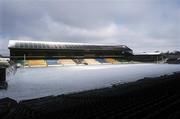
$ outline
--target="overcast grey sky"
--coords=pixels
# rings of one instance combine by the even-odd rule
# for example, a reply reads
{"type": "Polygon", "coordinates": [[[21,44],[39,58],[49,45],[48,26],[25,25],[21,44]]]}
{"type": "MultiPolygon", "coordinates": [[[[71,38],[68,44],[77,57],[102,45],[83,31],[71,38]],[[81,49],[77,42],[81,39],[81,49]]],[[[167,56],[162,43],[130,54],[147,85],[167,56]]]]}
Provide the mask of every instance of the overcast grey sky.
{"type": "Polygon", "coordinates": [[[95,43],[116,44],[123,44],[128,46],[136,52],[147,51],[151,52],[157,50],[163,51],[172,50],[180,50],[180,0],[0,0],[0,53],[7,51],[7,47],[9,39],[28,40],[41,40],[52,41],[75,42],[95,43]]]}

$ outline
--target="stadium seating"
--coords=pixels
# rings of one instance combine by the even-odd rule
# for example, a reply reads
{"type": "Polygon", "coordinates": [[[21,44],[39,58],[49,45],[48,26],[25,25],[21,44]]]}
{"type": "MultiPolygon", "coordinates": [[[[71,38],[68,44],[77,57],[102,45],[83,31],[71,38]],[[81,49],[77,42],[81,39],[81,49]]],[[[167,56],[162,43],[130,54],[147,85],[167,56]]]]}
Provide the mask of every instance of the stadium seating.
{"type": "Polygon", "coordinates": [[[84,59],[78,59],[81,63],[87,65],[87,64],[84,59]]]}
{"type": "Polygon", "coordinates": [[[120,63],[120,62],[113,58],[105,58],[105,60],[109,63],[116,64],[120,63]]]}
{"type": "Polygon", "coordinates": [[[96,58],[97,61],[103,64],[108,64],[108,62],[103,58],[96,58]]]}
{"type": "Polygon", "coordinates": [[[121,58],[115,58],[117,61],[122,62],[130,62],[128,60],[121,58]]]}
{"type": "Polygon", "coordinates": [[[59,64],[57,59],[49,59],[51,60],[46,60],[48,66],[59,66],[61,64],[59,64]]]}
{"type": "Polygon", "coordinates": [[[90,65],[107,64],[115,64],[126,63],[130,63],[127,60],[119,58],[88,58],[82,59],[84,58],[77,59],[78,58],[74,59],[45,59],[47,60],[41,59],[25,60],[26,61],[22,60],[17,60],[16,63],[18,67],[24,66],[27,67],[39,67],[54,66],[71,65],[90,65]]]}
{"type": "Polygon", "coordinates": [[[84,60],[88,65],[97,64],[101,64],[101,63],[94,59],[84,59],[84,60]]]}
{"type": "Polygon", "coordinates": [[[42,59],[38,59],[40,60],[28,60],[27,63],[28,61],[28,66],[31,67],[46,67],[47,65],[46,61],[42,59]]]}
{"type": "Polygon", "coordinates": [[[81,65],[85,63],[83,59],[73,59],[73,60],[76,64],[81,65]]]}
{"type": "Polygon", "coordinates": [[[101,119],[105,118],[112,119],[180,119],[180,90],[179,86],[180,80],[180,73],[175,73],[172,75],[167,75],[154,78],[145,78],[138,81],[126,84],[119,84],[112,87],[93,90],[77,93],[67,94],[56,96],[50,96],[36,99],[21,101],[17,104],[19,105],[13,109],[1,119],[24,119],[47,118],[51,119],[53,118],[58,119],[56,118],[69,119],[101,119]]]}
{"type": "Polygon", "coordinates": [[[17,60],[15,61],[18,67],[23,67],[21,66],[30,67],[39,67],[54,66],[71,65],[90,65],[107,64],[124,64],[129,63],[131,62],[123,58],[114,58],[110,57],[108,58],[84,58],[86,59],[82,58],[76,58],[68,59],[70,58],[62,59],[30,59],[23,61],[25,60],[17,60]]]}
{"type": "Polygon", "coordinates": [[[16,62],[17,66],[21,67],[22,66],[28,66],[28,61],[27,60],[23,61],[25,60],[17,60],[16,62]]]}
{"type": "Polygon", "coordinates": [[[76,65],[76,63],[71,59],[59,59],[58,62],[64,65],[76,65]]]}
{"type": "Polygon", "coordinates": [[[3,116],[8,114],[12,108],[14,108],[17,104],[18,103],[14,100],[10,98],[2,98],[4,99],[0,99],[0,118],[4,117],[3,116]]]}

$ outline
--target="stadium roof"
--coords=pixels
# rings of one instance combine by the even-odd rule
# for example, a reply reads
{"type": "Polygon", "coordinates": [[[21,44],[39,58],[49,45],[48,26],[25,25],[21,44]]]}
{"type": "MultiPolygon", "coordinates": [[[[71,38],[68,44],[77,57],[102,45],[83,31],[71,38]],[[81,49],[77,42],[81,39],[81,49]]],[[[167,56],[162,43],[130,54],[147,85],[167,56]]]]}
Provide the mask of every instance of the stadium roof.
{"type": "Polygon", "coordinates": [[[55,42],[39,41],[26,41],[14,40],[10,40],[9,43],[8,48],[11,49],[15,48],[16,49],[84,49],[84,48],[92,50],[95,49],[101,50],[106,49],[130,49],[127,46],[123,45],[114,45],[98,44],[81,43],[62,42],[55,42]]]}

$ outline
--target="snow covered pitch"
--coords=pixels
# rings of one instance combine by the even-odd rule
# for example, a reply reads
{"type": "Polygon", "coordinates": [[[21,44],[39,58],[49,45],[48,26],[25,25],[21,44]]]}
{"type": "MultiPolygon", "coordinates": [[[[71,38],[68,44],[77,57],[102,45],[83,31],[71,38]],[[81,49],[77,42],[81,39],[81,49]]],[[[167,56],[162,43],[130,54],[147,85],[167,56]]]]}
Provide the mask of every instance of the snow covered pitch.
{"type": "Polygon", "coordinates": [[[6,97],[10,97],[17,100],[29,99],[47,96],[52,95],[57,95],[75,92],[105,87],[112,86],[110,85],[118,83],[131,82],[146,77],[153,77],[171,73],[173,72],[180,71],[180,65],[160,64],[122,64],[118,65],[103,65],[81,66],[74,66],[56,67],[34,68],[19,68],[14,76],[8,76],[8,90],[0,90],[0,98],[6,97]]]}

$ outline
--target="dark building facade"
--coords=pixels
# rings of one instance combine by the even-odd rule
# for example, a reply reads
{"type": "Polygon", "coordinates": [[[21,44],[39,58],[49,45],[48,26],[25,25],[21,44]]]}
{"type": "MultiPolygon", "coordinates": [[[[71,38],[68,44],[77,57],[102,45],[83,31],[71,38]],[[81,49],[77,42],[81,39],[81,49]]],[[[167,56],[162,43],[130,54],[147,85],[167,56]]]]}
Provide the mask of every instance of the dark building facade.
{"type": "Polygon", "coordinates": [[[10,51],[10,58],[13,59],[25,59],[23,58],[30,59],[45,59],[64,58],[88,58],[107,57],[130,57],[133,55],[133,51],[131,49],[124,45],[107,45],[97,44],[77,43],[72,43],[54,42],[34,41],[21,41],[11,40],[9,41],[9,45],[8,47],[10,51]]]}
{"type": "Polygon", "coordinates": [[[144,62],[148,63],[149,62],[159,62],[164,60],[166,58],[160,53],[148,53],[150,54],[146,53],[142,54],[144,53],[140,54],[134,54],[132,59],[134,60],[132,61],[144,62]]]}

